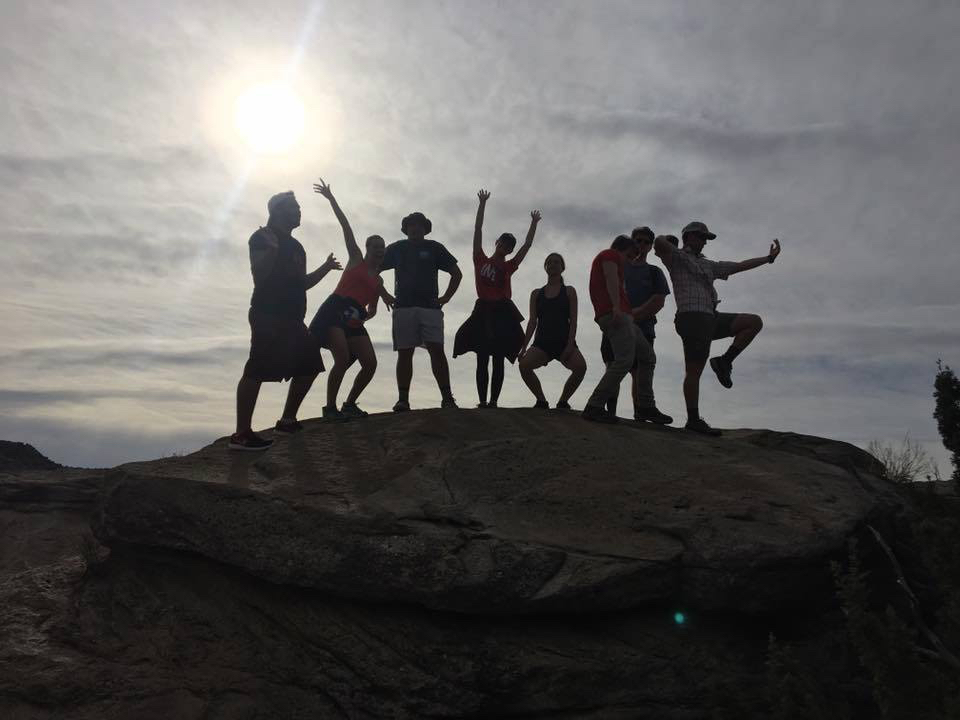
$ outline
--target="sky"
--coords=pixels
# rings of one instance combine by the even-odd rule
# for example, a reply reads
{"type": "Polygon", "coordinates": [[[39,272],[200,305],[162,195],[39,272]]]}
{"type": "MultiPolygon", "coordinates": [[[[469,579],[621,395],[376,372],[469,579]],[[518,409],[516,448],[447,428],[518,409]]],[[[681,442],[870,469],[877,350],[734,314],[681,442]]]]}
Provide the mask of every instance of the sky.
{"type": "MultiPolygon", "coordinates": [[[[774,236],[784,245],[778,262],[718,283],[722,311],[760,313],[765,330],[735,364],[733,390],[724,390],[705,373],[700,407],[705,418],[719,427],[762,427],[830,437],[862,445],[914,437],[949,471],[932,416],[932,384],[938,358],[959,367],[960,83],[956,59],[960,4],[885,0],[577,2],[242,2],[57,2],[8,0],[0,10],[0,273],[0,438],[31,443],[58,463],[103,466],[195,450],[233,430],[235,388],[250,346],[246,314],[252,287],[246,240],[266,219],[266,201],[272,193],[292,188],[304,209],[298,236],[315,268],[332,252],[345,259],[342,235],[325,200],[310,190],[318,175],[331,183],[359,238],[375,232],[395,241],[403,215],[421,209],[464,269],[464,282],[446,312],[447,345],[475,302],[470,247],[478,187],[492,191],[486,214],[486,247],[503,231],[522,237],[534,207],[544,213],[533,249],[512,283],[523,314],[530,291],[545,281],[541,260],[553,250],[566,256],[566,282],[580,290],[579,337],[590,371],[573,404],[583,404],[601,373],[598,332],[586,299],[590,260],[618,234],[642,224],[676,235],[690,219],[704,220],[718,236],[705,250],[713,259],[736,260],[765,255],[774,236]],[[303,104],[303,132],[284,153],[260,153],[236,130],[236,102],[248,89],[270,82],[286,84],[303,104]]],[[[683,422],[682,355],[669,298],[658,325],[656,390],[659,407],[683,422]]],[[[389,316],[382,312],[369,325],[381,366],[360,404],[370,411],[388,409],[396,399],[389,316]]],[[[415,407],[437,406],[439,397],[423,352],[417,353],[411,401],[415,407]]],[[[475,405],[474,357],[452,359],[453,388],[462,406],[475,405]]],[[[273,426],[287,389],[268,383],[261,392],[254,427],[273,426]]],[[[533,404],[513,366],[500,399],[504,407],[533,404]]],[[[566,374],[555,364],[540,372],[549,398],[555,401],[566,374]]],[[[308,293],[308,319],[336,284],[332,276],[308,293]]],[[[324,402],[322,375],[300,417],[318,417],[324,402]]]]}

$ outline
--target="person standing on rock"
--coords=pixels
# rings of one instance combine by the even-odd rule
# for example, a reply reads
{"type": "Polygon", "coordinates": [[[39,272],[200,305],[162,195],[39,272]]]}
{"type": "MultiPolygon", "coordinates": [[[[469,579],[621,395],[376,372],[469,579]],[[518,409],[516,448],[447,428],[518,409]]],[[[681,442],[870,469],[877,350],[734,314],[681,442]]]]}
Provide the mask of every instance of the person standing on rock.
{"type": "Polygon", "coordinates": [[[481,189],[478,193],[479,200],[473,239],[473,258],[478,299],[471,314],[459,329],[455,337],[453,358],[471,351],[477,355],[476,381],[480,408],[496,407],[504,380],[505,360],[515,361],[523,345],[524,335],[522,327],[523,316],[512,301],[511,277],[522,262],[531,247],[541,215],[537,210],[531,211],[531,221],[524,243],[512,258],[506,259],[516,246],[516,238],[510,233],[502,233],[496,241],[494,254],[489,258],[484,254],[482,246],[482,230],[485,206],[490,196],[488,191],[481,189]],[[492,386],[488,372],[488,362],[492,363],[492,386]],[[486,397],[490,386],[489,403],[486,397]]]}
{"type": "MultiPolygon", "coordinates": [[[[656,360],[654,349],[656,314],[663,308],[666,296],[671,293],[664,274],[658,267],[647,262],[647,257],[654,244],[654,233],[648,226],[634,228],[631,237],[637,242],[639,253],[633,261],[625,265],[624,272],[625,289],[631,306],[631,313],[638,335],[637,342],[649,344],[649,351],[637,352],[631,370],[634,419],[659,424],[670,424],[674,419],[655,408],[653,382],[656,360]]],[[[608,334],[604,334],[601,343],[601,355],[605,364],[610,364],[615,358],[608,334]]],[[[617,395],[607,401],[607,413],[616,416],[617,395]]]]}
{"type": "Polygon", "coordinates": [[[323,419],[327,421],[341,421],[368,415],[357,406],[357,400],[374,375],[377,365],[376,353],[364,324],[377,313],[379,297],[383,297],[389,306],[393,299],[384,289],[380,273],[380,266],[385,253],[385,241],[378,235],[371,235],[365,240],[366,253],[365,257],[357,244],[351,226],[328,185],[321,178],[313,190],[328,200],[341,226],[348,255],[346,267],[335,290],[322,304],[310,325],[310,329],[322,346],[330,350],[335,362],[328,375],[327,388],[327,402],[323,410],[323,419]],[[355,359],[360,362],[360,369],[341,411],[337,406],[337,397],[345,372],[355,359]]]}
{"type": "Polygon", "coordinates": [[[430,357],[431,367],[442,396],[442,408],[457,408],[450,386],[449,369],[444,350],[443,306],[449,302],[462,280],[462,274],[456,260],[442,244],[424,237],[432,231],[432,223],[423,213],[415,212],[402,219],[401,230],[408,238],[393,243],[387,247],[380,270],[395,270],[395,304],[393,314],[393,346],[398,355],[396,370],[399,398],[393,408],[394,412],[410,411],[409,392],[413,369],[413,355],[416,347],[422,346],[426,348],[430,357]],[[439,296],[437,272],[441,270],[451,275],[445,294],[439,296]]]}
{"type": "MultiPolygon", "coordinates": [[[[621,234],[614,239],[610,248],[602,251],[595,257],[591,266],[589,286],[597,324],[610,343],[614,356],[583,410],[582,417],[587,420],[598,422],[617,423],[617,417],[609,413],[606,408],[609,401],[618,395],[622,379],[630,370],[638,353],[644,366],[652,366],[654,361],[650,357],[652,349],[636,328],[631,315],[631,308],[624,284],[625,265],[636,258],[639,252],[638,244],[634,238],[621,234]]],[[[643,399],[645,404],[653,405],[653,396],[643,399]]]]}
{"type": "Polygon", "coordinates": [[[290,233],[300,224],[301,210],[292,190],[272,196],[268,201],[268,224],[252,234],[248,244],[254,287],[248,318],[251,329],[251,349],[237,391],[237,426],[227,445],[232,450],[262,451],[271,446],[273,442],[255,434],[252,429],[252,417],[262,382],[291,381],[281,419],[276,424],[274,433],[291,434],[303,428],[297,419],[298,409],[317,375],[324,370],[319,344],[304,323],[306,308],[306,291],[314,286],[333,269],[342,269],[332,254],[316,271],[307,274],[305,249],[290,233]]]}
{"type": "Polygon", "coordinates": [[[759,315],[716,312],[719,301],[714,285],[716,279],[726,280],[732,275],[773,263],[781,252],[778,239],[773,240],[768,255],[738,262],[709,260],[702,252],[706,242],[717,238],[703,222],[693,221],[685,226],[681,235],[683,247],[678,249],[665,235],[655,239],[656,252],[663,260],[671,276],[677,308],[675,326],[682,340],[685,362],[685,374],[683,389],[687,410],[686,429],[717,437],[721,431],[711,427],[699,414],[699,380],[708,360],[712,340],[733,337],[732,344],[723,355],[712,358],[709,362],[719,381],[726,388],[732,387],[731,371],[734,359],[747,347],[764,326],[759,315]]]}
{"type": "Polygon", "coordinates": [[[559,253],[553,252],[546,257],[544,267],[547,277],[547,284],[531,293],[529,305],[529,317],[523,345],[519,355],[519,368],[522,379],[535,397],[535,408],[546,409],[550,407],[534,370],[556,360],[571,371],[555,407],[560,410],[570,410],[569,400],[582,382],[587,368],[586,362],[576,343],[578,308],[577,294],[574,288],[565,285],[562,274],[565,270],[565,261],[559,253]]]}

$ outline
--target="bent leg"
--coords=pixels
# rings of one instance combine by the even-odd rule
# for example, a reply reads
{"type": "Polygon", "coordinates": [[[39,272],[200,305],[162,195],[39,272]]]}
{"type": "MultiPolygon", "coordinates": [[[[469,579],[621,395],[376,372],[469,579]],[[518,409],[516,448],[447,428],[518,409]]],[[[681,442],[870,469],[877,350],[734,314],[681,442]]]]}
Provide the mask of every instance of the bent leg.
{"type": "Polygon", "coordinates": [[[365,388],[372,379],[377,368],[377,359],[375,351],[369,336],[362,335],[348,338],[347,343],[352,357],[356,357],[360,365],[360,370],[356,376],[352,387],[345,402],[355,403],[365,388]]]}
{"type": "Polygon", "coordinates": [[[582,354],[579,349],[575,348],[563,364],[566,368],[570,370],[570,374],[564,385],[559,401],[568,403],[573,394],[574,394],[584,379],[587,368],[586,362],[582,354]]]}
{"type": "Polygon", "coordinates": [[[537,347],[530,347],[519,361],[519,371],[524,382],[539,403],[546,403],[541,384],[534,371],[538,368],[547,365],[550,359],[544,351],[537,347]]]}
{"type": "Polygon", "coordinates": [[[723,356],[728,362],[732,362],[753,340],[763,328],[763,322],[760,316],[753,314],[736,314],[730,326],[730,331],[734,338],[729,349],[723,356]]]}
{"type": "Polygon", "coordinates": [[[328,375],[326,407],[337,408],[337,396],[345,373],[350,364],[351,356],[346,337],[342,328],[330,326],[327,332],[327,341],[334,359],[334,364],[328,375]]]}
{"type": "Polygon", "coordinates": [[[499,396],[501,392],[505,375],[505,357],[496,355],[492,357],[493,370],[492,368],[492,383],[490,393],[490,401],[491,405],[495,405],[498,401],[499,396]]]}
{"type": "Polygon", "coordinates": [[[609,340],[614,353],[614,360],[608,364],[607,369],[587,402],[588,406],[600,409],[605,407],[608,400],[619,393],[620,383],[632,366],[636,350],[635,325],[625,317],[621,317],[615,321],[612,316],[606,316],[601,319],[601,328],[609,340]]]}
{"type": "Polygon", "coordinates": [[[241,435],[252,432],[252,418],[261,385],[261,381],[245,376],[240,379],[237,388],[236,406],[237,418],[236,432],[241,435]]]}
{"type": "Polygon", "coordinates": [[[443,399],[448,400],[452,398],[449,375],[449,368],[442,343],[429,342],[425,344],[430,357],[432,371],[443,399]]]}
{"type": "Polygon", "coordinates": [[[310,389],[318,373],[311,375],[303,375],[294,377],[291,381],[288,391],[287,398],[282,415],[282,419],[287,420],[296,420],[298,411],[303,400],[310,389]]]}

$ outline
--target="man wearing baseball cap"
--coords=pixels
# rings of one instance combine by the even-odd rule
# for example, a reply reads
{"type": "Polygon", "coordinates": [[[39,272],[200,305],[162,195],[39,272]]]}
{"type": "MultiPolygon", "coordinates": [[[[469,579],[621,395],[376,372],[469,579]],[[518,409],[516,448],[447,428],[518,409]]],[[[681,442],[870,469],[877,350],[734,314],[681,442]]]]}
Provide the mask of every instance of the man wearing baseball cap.
{"type": "Polygon", "coordinates": [[[717,313],[718,296],[713,284],[716,279],[727,280],[731,275],[773,263],[780,252],[780,242],[774,239],[768,255],[738,262],[709,260],[702,252],[706,242],[717,237],[701,221],[687,223],[682,232],[682,248],[678,248],[665,236],[657,236],[654,247],[670,273],[677,309],[675,324],[683,344],[685,362],[684,395],[687,408],[687,429],[709,435],[720,435],[722,431],[712,428],[699,414],[699,380],[708,360],[712,340],[733,337],[733,342],[724,354],[710,359],[710,364],[720,383],[727,388],[732,387],[731,371],[734,360],[763,328],[762,319],[756,314],[717,313]]]}

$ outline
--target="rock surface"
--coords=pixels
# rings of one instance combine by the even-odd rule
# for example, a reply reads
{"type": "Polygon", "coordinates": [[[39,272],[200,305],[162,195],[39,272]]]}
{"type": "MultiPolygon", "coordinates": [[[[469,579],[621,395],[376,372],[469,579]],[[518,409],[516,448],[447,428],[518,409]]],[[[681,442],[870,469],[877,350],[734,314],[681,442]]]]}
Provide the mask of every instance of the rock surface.
{"type": "Polygon", "coordinates": [[[869,473],[870,456],[851,446],[822,439],[763,431],[735,431],[715,440],[653,425],[597,426],[574,415],[530,410],[466,411],[430,410],[403,416],[382,415],[337,427],[309,422],[303,434],[281,439],[264,455],[228,453],[222,440],[190,456],[124,466],[105,500],[95,526],[101,542],[188,551],[244,570],[271,582],[317,589],[342,598],[381,602],[402,602],[465,614],[618,611],[658,603],[679,603],[692,609],[768,613],[829,596],[825,559],[844,552],[845,541],[865,519],[893,502],[888,486],[869,473]]]}
{"type": "Polygon", "coordinates": [[[864,692],[851,675],[837,609],[829,604],[827,563],[866,519],[881,521],[898,500],[890,488],[871,474],[872,459],[850,445],[792,434],[742,430],[712,440],[674,430],[640,426],[598,427],[569,415],[522,410],[436,411],[370,417],[338,427],[308,421],[304,434],[282,439],[266,455],[229,454],[222,440],[190,456],[131,464],[109,471],[21,467],[0,477],[0,677],[0,718],[16,720],[306,718],[352,719],[505,718],[720,720],[770,716],[765,661],[769,633],[796,638],[822,676],[822,693],[847,706],[864,692]],[[90,519],[106,548],[79,536],[90,519]]]}

